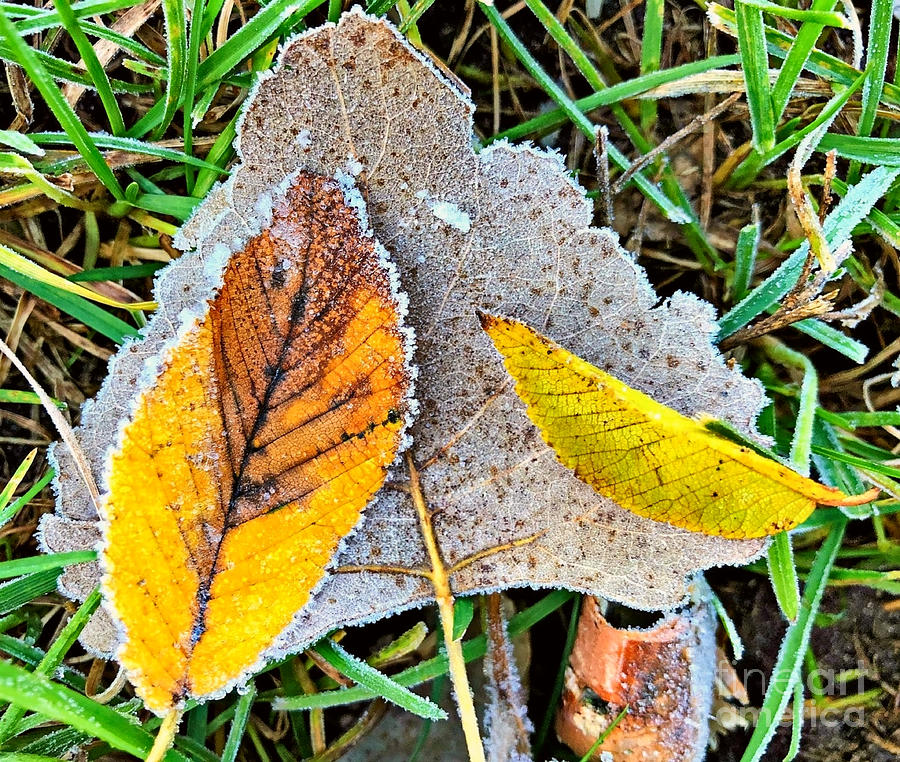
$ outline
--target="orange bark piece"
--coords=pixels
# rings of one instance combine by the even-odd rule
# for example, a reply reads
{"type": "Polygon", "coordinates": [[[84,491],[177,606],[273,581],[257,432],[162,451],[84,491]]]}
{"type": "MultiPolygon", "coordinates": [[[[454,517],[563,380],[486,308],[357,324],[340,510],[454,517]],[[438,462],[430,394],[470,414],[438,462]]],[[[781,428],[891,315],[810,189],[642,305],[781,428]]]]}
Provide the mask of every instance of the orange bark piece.
{"type": "Polygon", "coordinates": [[[707,735],[706,730],[713,688],[715,656],[715,622],[706,604],[690,607],[681,613],[671,615],[647,630],[621,629],[611,626],[601,613],[596,598],[585,597],[556,722],[557,736],[579,756],[588,752],[626,705],[628,712],[594,751],[591,758],[599,761],[605,752],[635,762],[693,762],[704,757],[707,735]]]}
{"type": "Polygon", "coordinates": [[[359,220],[335,181],[301,173],[275,209],[272,224],[229,259],[219,294],[164,358],[156,383],[141,396],[110,463],[106,501],[105,590],[127,636],[118,656],[148,707],[162,714],[184,700],[220,692],[241,679],[308,600],[338,546],[384,481],[386,470],[398,452],[409,405],[408,339],[386,267],[373,238],[361,232],[359,220]]]}

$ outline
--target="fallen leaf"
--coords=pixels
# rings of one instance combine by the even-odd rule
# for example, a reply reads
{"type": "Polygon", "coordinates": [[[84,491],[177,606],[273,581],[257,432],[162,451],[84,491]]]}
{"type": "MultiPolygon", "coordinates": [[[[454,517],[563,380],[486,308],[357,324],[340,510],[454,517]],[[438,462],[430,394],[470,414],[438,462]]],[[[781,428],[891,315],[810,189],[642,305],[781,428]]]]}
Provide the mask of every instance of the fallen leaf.
{"type": "Polygon", "coordinates": [[[596,599],[586,596],[566,674],[562,698],[556,717],[556,730],[560,740],[580,756],[586,754],[627,705],[628,711],[594,752],[591,759],[602,760],[604,753],[635,762],[697,762],[705,757],[716,665],[715,618],[709,603],[694,603],[646,629],[613,626],[606,620],[596,599]]]}
{"type": "MultiPolygon", "coordinates": [[[[760,386],[727,367],[710,341],[715,332],[712,307],[691,295],[678,293],[661,305],[642,272],[609,231],[591,227],[592,207],[556,153],[499,143],[474,153],[470,99],[386,24],[351,11],[338,24],[315,29],[287,43],[274,72],[263,77],[248,101],[239,132],[240,167],[209,195],[175,241],[186,253],[159,275],[154,293],[161,308],[138,342],[127,345],[110,364],[110,374],[94,404],[86,405],[77,435],[97,474],[104,473],[107,449],[146,383],[145,361],[154,363],[191,313],[215,293],[217,283],[206,264],[256,233],[265,218],[259,203],[298,168],[323,176],[353,176],[363,192],[373,233],[390,252],[410,301],[409,323],[416,331],[417,398],[422,410],[412,430],[415,456],[438,544],[455,593],[528,585],[592,591],[641,609],[670,608],[685,598],[687,577],[702,567],[748,562],[763,550],[764,540],[736,541],[694,533],[640,517],[600,496],[560,464],[525,415],[501,362],[475,316],[476,308],[521,319],[685,415],[713,409],[748,436],[765,399],[760,386]]],[[[430,567],[404,469],[399,466],[344,543],[309,601],[264,655],[293,652],[342,624],[360,623],[433,600],[434,590],[422,571],[430,567]]],[[[97,543],[96,515],[64,450],[57,449],[58,515],[44,520],[44,546],[53,551],[97,543]]],[[[79,597],[90,591],[100,573],[85,566],[61,577],[61,589],[79,597]]],[[[107,654],[115,647],[115,631],[98,621],[84,645],[107,654]]]]}
{"type": "Polygon", "coordinates": [[[480,313],[480,322],[501,355],[532,420],[564,465],[595,490],[640,515],[697,532],[737,539],[761,537],[793,528],[807,519],[817,504],[833,506],[864,504],[878,496],[878,488],[853,497],[798,474],[780,462],[762,456],[749,447],[714,434],[703,422],[684,416],[580,358],[520,322],[480,313]]]}
{"type": "Polygon", "coordinates": [[[186,698],[218,694],[260,663],[260,655],[305,604],[337,548],[381,484],[398,451],[410,409],[411,373],[407,364],[412,335],[401,326],[401,307],[383,251],[360,227],[357,214],[336,182],[303,173],[271,201],[271,222],[228,257],[218,292],[204,313],[187,316],[172,345],[163,350],[150,387],[140,393],[109,460],[102,511],[105,524],[103,555],[105,603],[126,632],[117,656],[148,708],[163,713],[186,698]]]}

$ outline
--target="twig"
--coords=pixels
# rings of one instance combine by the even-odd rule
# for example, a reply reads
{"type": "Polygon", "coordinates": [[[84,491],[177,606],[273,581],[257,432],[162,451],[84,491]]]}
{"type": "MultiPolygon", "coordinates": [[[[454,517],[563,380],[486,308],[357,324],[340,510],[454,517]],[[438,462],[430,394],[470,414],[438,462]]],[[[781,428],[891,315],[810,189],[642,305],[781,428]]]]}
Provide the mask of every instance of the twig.
{"type": "Polygon", "coordinates": [[[639,158],[619,177],[613,187],[613,194],[618,194],[631,179],[634,175],[662,154],[666,153],[676,144],[687,136],[714,119],[727,110],[741,97],[743,93],[734,93],[708,112],[701,114],[684,127],[668,137],[650,151],[639,158]]]}
{"type": "Polygon", "coordinates": [[[598,209],[599,222],[601,226],[611,227],[614,217],[612,200],[613,194],[611,189],[610,180],[608,152],[608,130],[606,126],[602,126],[597,129],[594,147],[594,154],[597,165],[598,195],[599,202],[598,209]]]}
{"type": "Polygon", "coordinates": [[[460,640],[454,638],[453,627],[454,600],[446,567],[443,561],[433,529],[430,513],[425,502],[417,470],[411,456],[408,451],[405,456],[410,475],[411,496],[418,515],[424,541],[432,568],[431,578],[443,631],[450,673],[467,747],[470,762],[486,762],[472,696],[467,674],[460,640]]]}

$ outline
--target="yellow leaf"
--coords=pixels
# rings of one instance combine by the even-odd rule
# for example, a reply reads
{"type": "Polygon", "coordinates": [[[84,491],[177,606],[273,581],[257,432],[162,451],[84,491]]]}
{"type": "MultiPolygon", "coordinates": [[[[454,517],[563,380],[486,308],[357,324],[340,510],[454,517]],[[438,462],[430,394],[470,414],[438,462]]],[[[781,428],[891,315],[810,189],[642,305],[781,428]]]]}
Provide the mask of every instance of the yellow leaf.
{"type": "Polygon", "coordinates": [[[873,500],[879,489],[853,497],[809,479],[747,447],[713,434],[699,421],[681,415],[576,356],[517,321],[479,314],[483,327],[498,349],[532,420],[565,466],[600,493],[639,515],[694,531],[736,539],[760,537],[796,527],[810,515],[816,505],[857,505],[873,500]]]}

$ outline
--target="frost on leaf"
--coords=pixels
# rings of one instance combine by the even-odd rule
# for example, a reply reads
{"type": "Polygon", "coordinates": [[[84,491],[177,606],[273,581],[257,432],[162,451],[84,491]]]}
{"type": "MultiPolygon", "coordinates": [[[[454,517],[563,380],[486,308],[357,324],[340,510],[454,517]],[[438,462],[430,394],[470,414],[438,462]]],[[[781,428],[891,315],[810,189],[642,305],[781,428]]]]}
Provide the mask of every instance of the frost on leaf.
{"type": "MultiPolygon", "coordinates": [[[[86,408],[78,435],[98,475],[121,418],[132,408],[135,384],[173,335],[181,310],[195,310],[217,287],[208,264],[260,226],[270,192],[298,168],[356,183],[362,193],[371,228],[396,263],[417,339],[419,417],[413,429],[412,451],[455,593],[528,585],[589,591],[640,609],[669,608],[685,597],[687,577],[701,568],[746,562],[760,552],[765,542],[709,537],[636,516],[595,493],[559,463],[528,420],[489,338],[481,331],[475,309],[517,318],[636,388],[688,415],[711,411],[748,434],[764,400],[760,387],[727,367],[710,340],[715,330],[712,306],[681,292],[661,305],[643,273],[608,230],[591,227],[591,204],[569,177],[558,154],[499,143],[476,154],[472,147],[472,104],[458,84],[448,80],[386,24],[352,11],[337,24],[313,30],[287,44],[274,71],[259,82],[244,112],[238,140],[240,162],[228,182],[213,191],[175,240],[185,254],[157,280],[160,311],[141,340],[120,350],[97,402],[86,408]]],[[[387,484],[335,557],[331,570],[272,651],[294,650],[342,624],[358,623],[431,600],[429,581],[395,570],[429,568],[409,494],[387,484]]],[[[58,448],[59,513],[45,523],[45,546],[56,551],[97,543],[96,517],[67,454],[58,448]],[[70,541],[69,526],[80,529],[79,541],[70,541]]],[[[82,596],[97,576],[83,570],[62,577],[63,589],[82,596]]],[[[86,645],[108,653],[113,645],[109,634],[86,645]]],[[[398,466],[390,478],[403,484],[406,475],[398,466]]]]}

